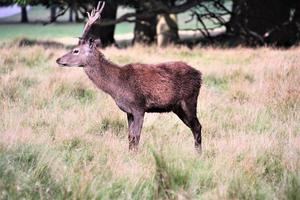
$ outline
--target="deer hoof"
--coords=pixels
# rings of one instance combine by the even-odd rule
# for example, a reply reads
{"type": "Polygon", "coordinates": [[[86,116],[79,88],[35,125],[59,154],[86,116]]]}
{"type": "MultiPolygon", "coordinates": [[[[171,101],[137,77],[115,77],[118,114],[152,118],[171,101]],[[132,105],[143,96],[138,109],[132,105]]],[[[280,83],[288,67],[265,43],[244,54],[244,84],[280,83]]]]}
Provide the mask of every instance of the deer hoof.
{"type": "Polygon", "coordinates": [[[202,148],[201,144],[195,144],[195,148],[197,153],[202,154],[202,148]]]}
{"type": "Polygon", "coordinates": [[[138,145],[136,144],[129,144],[129,151],[134,152],[138,152],[138,145]]]}

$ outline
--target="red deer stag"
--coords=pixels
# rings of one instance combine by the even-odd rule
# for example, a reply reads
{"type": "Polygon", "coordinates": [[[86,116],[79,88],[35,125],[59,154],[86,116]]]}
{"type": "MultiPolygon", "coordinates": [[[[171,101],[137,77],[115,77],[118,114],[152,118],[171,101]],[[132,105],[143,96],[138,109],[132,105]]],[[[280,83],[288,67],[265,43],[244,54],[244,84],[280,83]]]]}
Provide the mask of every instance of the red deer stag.
{"type": "Polygon", "coordinates": [[[201,125],[198,120],[196,113],[197,107],[197,99],[201,84],[201,72],[195,69],[183,62],[169,62],[157,64],[144,64],[136,63],[123,66],[119,66],[108,60],[96,47],[96,42],[88,37],[88,33],[93,23],[99,18],[104,6],[104,1],[101,5],[100,1],[97,8],[88,13],[88,20],[78,44],[72,51],[64,55],[56,61],[60,66],[73,66],[82,67],[87,75],[97,87],[110,95],[115,101],[118,107],[127,114],[129,133],[128,137],[130,150],[137,150],[145,112],[173,112],[190,128],[193,133],[196,149],[201,151],[201,125]]]}

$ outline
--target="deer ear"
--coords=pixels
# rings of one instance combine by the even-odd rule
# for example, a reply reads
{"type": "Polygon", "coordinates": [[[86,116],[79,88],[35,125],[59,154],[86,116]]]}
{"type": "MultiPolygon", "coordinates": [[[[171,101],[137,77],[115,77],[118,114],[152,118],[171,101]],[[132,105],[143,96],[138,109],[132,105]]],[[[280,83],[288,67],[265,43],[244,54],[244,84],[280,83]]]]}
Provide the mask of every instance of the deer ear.
{"type": "Polygon", "coordinates": [[[98,47],[102,47],[102,44],[100,39],[95,39],[94,42],[95,46],[98,47]]]}
{"type": "Polygon", "coordinates": [[[94,39],[93,38],[89,38],[88,42],[89,44],[89,48],[93,48],[94,46],[94,39]]]}
{"type": "Polygon", "coordinates": [[[83,45],[84,44],[84,40],[80,37],[78,39],[78,45],[83,45]]]}

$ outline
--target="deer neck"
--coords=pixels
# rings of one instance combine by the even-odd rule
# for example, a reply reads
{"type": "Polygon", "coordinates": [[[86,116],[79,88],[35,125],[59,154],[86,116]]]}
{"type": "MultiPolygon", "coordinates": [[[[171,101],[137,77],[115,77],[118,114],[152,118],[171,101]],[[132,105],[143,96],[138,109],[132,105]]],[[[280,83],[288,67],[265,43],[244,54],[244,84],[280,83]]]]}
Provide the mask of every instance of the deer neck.
{"type": "Polygon", "coordinates": [[[118,95],[119,88],[121,88],[120,79],[119,80],[120,74],[120,67],[106,59],[102,53],[98,52],[97,52],[87,59],[88,60],[87,64],[84,68],[85,71],[88,76],[98,88],[109,94],[115,99],[118,95]]]}

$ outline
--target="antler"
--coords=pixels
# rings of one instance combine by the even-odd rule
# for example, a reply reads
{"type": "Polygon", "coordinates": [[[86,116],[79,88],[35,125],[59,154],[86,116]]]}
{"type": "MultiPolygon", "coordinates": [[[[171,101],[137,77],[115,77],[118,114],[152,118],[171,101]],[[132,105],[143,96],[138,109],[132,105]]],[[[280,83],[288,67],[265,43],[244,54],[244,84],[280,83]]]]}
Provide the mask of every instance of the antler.
{"type": "Polygon", "coordinates": [[[99,18],[101,18],[101,12],[102,12],[105,5],[105,2],[99,1],[97,7],[93,9],[90,13],[88,12],[87,11],[88,19],[84,28],[82,36],[80,39],[79,44],[83,41],[86,41],[88,39],[87,36],[92,26],[98,19],[99,18]]]}

